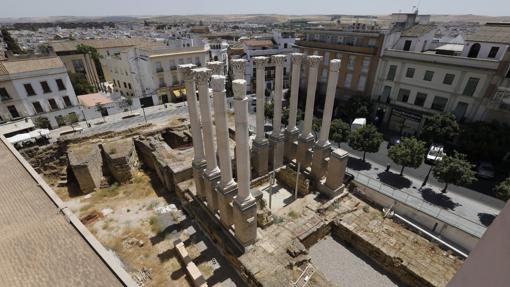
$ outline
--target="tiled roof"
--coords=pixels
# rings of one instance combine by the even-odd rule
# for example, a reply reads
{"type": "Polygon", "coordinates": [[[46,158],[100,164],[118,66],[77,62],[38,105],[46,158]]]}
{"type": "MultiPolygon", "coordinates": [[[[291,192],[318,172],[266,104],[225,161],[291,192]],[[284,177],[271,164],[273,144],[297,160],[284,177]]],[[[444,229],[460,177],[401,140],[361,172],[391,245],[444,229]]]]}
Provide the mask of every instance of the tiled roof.
{"type": "MultiPolygon", "coordinates": [[[[74,216],[66,217],[63,213],[69,212],[55,194],[18,153],[1,137],[0,144],[0,286],[123,286],[123,282],[114,274],[111,268],[117,268],[107,264],[99,254],[104,254],[108,252],[99,244],[102,251],[98,249],[97,241],[74,216]]],[[[126,276],[125,270],[119,277],[126,276]]],[[[130,277],[128,284],[133,284],[130,277]]]]}
{"type": "Polygon", "coordinates": [[[272,40],[264,39],[249,39],[251,40],[247,40],[243,41],[244,44],[251,47],[257,47],[268,46],[272,46],[274,45],[272,40]]]}
{"type": "Polygon", "coordinates": [[[466,36],[466,41],[479,42],[497,43],[501,43],[510,44],[510,24],[487,24],[489,25],[482,26],[479,31],[466,36]]]}
{"type": "Polygon", "coordinates": [[[419,24],[414,26],[402,32],[402,37],[418,37],[430,32],[436,28],[436,26],[435,25],[431,25],[419,24]]]}
{"type": "Polygon", "coordinates": [[[61,68],[65,67],[59,57],[46,57],[44,58],[35,58],[21,59],[2,61],[0,63],[0,75],[21,73],[48,69],[61,68]]]}
{"type": "Polygon", "coordinates": [[[78,96],[78,98],[79,102],[84,106],[91,107],[95,106],[97,103],[101,104],[105,104],[110,103],[112,102],[111,98],[99,93],[95,93],[91,94],[82,95],[78,96]]]}

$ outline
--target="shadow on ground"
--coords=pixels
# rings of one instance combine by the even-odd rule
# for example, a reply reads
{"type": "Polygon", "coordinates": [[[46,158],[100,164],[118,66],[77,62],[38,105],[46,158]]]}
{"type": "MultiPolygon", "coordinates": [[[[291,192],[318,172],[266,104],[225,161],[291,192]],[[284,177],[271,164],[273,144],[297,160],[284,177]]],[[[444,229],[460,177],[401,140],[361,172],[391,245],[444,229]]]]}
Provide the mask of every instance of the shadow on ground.
{"type": "Polygon", "coordinates": [[[429,188],[426,188],[421,190],[422,198],[426,201],[433,204],[441,207],[447,209],[453,210],[457,207],[461,205],[461,204],[452,201],[450,197],[444,194],[435,192],[435,191],[429,188]]]}
{"type": "Polygon", "coordinates": [[[485,213],[478,213],[478,216],[480,221],[483,225],[488,227],[493,221],[495,219],[496,215],[485,213]]]}
{"type": "Polygon", "coordinates": [[[371,168],[371,164],[367,162],[363,162],[363,160],[351,157],[349,157],[347,166],[352,169],[357,171],[370,170],[371,168]]]}
{"type": "Polygon", "coordinates": [[[410,180],[396,173],[390,172],[386,172],[386,171],[378,174],[378,179],[382,182],[395,188],[400,189],[407,188],[411,187],[412,183],[410,180]]]}

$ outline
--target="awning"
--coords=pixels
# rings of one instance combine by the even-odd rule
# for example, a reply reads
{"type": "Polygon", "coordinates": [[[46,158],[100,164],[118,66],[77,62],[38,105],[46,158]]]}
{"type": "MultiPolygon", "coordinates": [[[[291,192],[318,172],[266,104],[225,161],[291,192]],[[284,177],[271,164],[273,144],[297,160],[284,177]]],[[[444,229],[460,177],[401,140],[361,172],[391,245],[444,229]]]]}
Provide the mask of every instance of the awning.
{"type": "Polygon", "coordinates": [[[176,98],[179,98],[186,95],[186,89],[182,88],[184,89],[176,89],[172,91],[173,93],[176,98]]]}

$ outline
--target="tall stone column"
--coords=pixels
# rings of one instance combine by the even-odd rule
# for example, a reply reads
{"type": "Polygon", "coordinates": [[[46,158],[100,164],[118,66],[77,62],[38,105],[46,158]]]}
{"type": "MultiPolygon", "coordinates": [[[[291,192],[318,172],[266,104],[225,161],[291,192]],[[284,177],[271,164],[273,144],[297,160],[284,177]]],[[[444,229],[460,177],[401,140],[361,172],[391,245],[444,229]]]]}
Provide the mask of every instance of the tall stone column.
{"type": "Polygon", "coordinates": [[[334,197],[340,193],[344,186],[343,182],[349,154],[345,151],[341,149],[336,149],[330,154],[330,158],[328,163],[326,180],[325,184],[319,187],[320,191],[330,197],[334,197]]]}
{"type": "Polygon", "coordinates": [[[300,77],[301,71],[301,66],[303,58],[303,53],[291,53],[292,66],[291,89],[290,88],[291,96],[290,94],[289,114],[289,118],[288,125],[285,131],[285,160],[289,162],[296,158],[296,147],[295,142],[298,140],[299,130],[296,125],[297,121],[297,117],[299,90],[300,77]]]}
{"type": "Polygon", "coordinates": [[[273,127],[273,131],[270,137],[271,144],[272,148],[272,165],[275,170],[283,165],[284,147],[284,137],[281,130],[282,105],[283,97],[283,66],[285,62],[286,56],[284,55],[273,55],[271,59],[273,64],[275,65],[275,89],[273,102],[274,104],[273,127]]]}
{"type": "Polygon", "coordinates": [[[243,246],[251,245],[255,242],[257,233],[257,222],[256,217],[257,209],[255,200],[250,191],[250,167],[249,144],[248,121],[248,99],[246,96],[246,80],[234,80],[232,86],[233,86],[234,98],[235,122],[236,132],[235,136],[237,152],[236,160],[238,181],[238,194],[234,200],[234,219],[235,233],[236,237],[243,246]]]}
{"type": "Polygon", "coordinates": [[[223,75],[224,73],[223,62],[219,61],[212,61],[207,63],[207,68],[211,69],[212,71],[212,75],[223,75]]]}
{"type": "Polygon", "coordinates": [[[233,213],[232,204],[233,198],[237,193],[237,185],[233,178],[230,153],[229,136],[227,123],[226,104],[225,76],[217,75],[213,75],[211,79],[211,86],[213,91],[214,107],[215,122],[218,153],[220,164],[221,177],[220,184],[216,185],[217,199],[221,222],[228,228],[233,225],[233,213]]]}
{"type": "Polygon", "coordinates": [[[305,112],[305,117],[303,130],[298,140],[297,160],[301,165],[304,168],[308,167],[311,162],[311,148],[314,142],[314,137],[312,133],[312,127],[314,104],[316,92],[318,73],[318,69],[319,65],[322,60],[322,56],[312,56],[307,56],[307,62],[309,69],[308,81],[307,86],[307,94],[305,112]]]}
{"type": "Polygon", "coordinates": [[[233,73],[233,78],[234,80],[239,79],[244,79],[244,77],[246,61],[245,59],[234,59],[232,60],[230,65],[231,65],[233,73]]]}
{"type": "Polygon", "coordinates": [[[215,212],[217,209],[217,197],[214,189],[220,177],[220,171],[217,164],[213,133],[213,128],[210,109],[209,90],[209,81],[212,71],[207,68],[197,68],[192,70],[198,87],[199,95],[199,101],[201,116],[201,122],[203,130],[203,137],[205,148],[206,164],[206,168],[204,172],[205,193],[208,205],[211,211],[215,212]]]}
{"type": "Polygon", "coordinates": [[[267,139],[266,140],[264,125],[265,127],[265,68],[268,62],[268,57],[254,57],[253,60],[256,66],[256,137],[252,144],[252,160],[254,173],[253,177],[259,177],[268,173],[269,153],[269,143],[267,139]]]}
{"type": "Polygon", "coordinates": [[[206,161],[204,155],[204,149],[201,126],[196,95],[196,89],[194,79],[194,75],[192,71],[196,66],[192,64],[188,64],[184,65],[179,65],[178,68],[179,72],[184,80],[185,86],[187,93],[186,97],[193,140],[194,157],[192,162],[193,174],[197,195],[201,200],[205,200],[205,190],[203,176],[203,172],[206,166],[206,161]]]}
{"type": "Polygon", "coordinates": [[[331,154],[331,145],[329,141],[329,134],[330,130],[337,85],[339,72],[341,61],[337,59],[330,60],[326,97],[324,105],[322,121],[319,139],[315,145],[313,155],[311,174],[315,180],[319,180],[326,174],[326,158],[331,154]]]}

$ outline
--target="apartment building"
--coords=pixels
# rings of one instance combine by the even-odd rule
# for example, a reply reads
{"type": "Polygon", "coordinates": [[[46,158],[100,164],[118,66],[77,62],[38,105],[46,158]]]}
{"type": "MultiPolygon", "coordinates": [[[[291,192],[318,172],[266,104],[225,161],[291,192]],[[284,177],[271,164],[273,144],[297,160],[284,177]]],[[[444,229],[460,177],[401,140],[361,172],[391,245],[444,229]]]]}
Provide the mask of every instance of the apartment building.
{"type": "MultiPolygon", "coordinates": [[[[288,55],[293,52],[293,46],[296,41],[295,34],[292,32],[283,32],[275,30],[271,36],[264,36],[253,38],[242,38],[234,45],[229,50],[229,59],[243,59],[247,60],[245,68],[245,79],[248,84],[247,89],[249,93],[255,93],[256,87],[255,79],[256,71],[256,66],[253,61],[254,57],[262,56],[269,57],[273,55],[281,54],[288,55]]],[[[266,82],[266,88],[271,91],[274,87],[275,67],[270,61],[266,67],[266,74],[265,78],[266,82]]],[[[288,87],[291,64],[291,60],[288,56],[284,65],[284,87],[288,87]]]]}
{"type": "Polygon", "coordinates": [[[494,28],[483,27],[477,32],[466,37],[466,44],[459,49],[458,45],[448,45],[429,50],[432,28],[428,25],[416,25],[402,32],[400,38],[394,45],[383,52],[375,82],[372,98],[377,102],[377,117],[383,125],[394,131],[406,134],[419,133],[427,117],[436,113],[449,112],[453,113],[458,121],[485,121],[495,119],[508,121],[508,115],[505,111],[508,95],[504,96],[508,89],[508,58],[504,61],[510,41],[510,26],[494,28]],[[498,102],[494,100],[497,91],[503,91],[503,98],[498,102]]]}
{"type": "Polygon", "coordinates": [[[66,124],[64,117],[69,114],[74,113],[81,118],[81,111],[74,91],[63,62],[58,57],[52,56],[53,57],[17,59],[10,59],[6,61],[0,61],[0,122],[12,121],[23,118],[30,117],[34,120],[40,117],[48,120],[51,128],[55,128],[66,124]]]}

